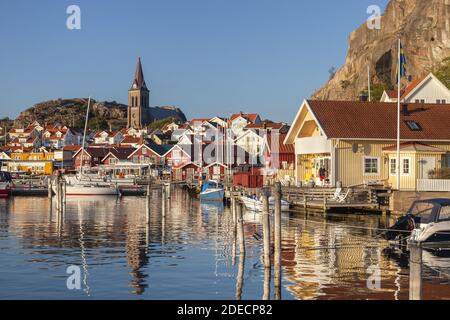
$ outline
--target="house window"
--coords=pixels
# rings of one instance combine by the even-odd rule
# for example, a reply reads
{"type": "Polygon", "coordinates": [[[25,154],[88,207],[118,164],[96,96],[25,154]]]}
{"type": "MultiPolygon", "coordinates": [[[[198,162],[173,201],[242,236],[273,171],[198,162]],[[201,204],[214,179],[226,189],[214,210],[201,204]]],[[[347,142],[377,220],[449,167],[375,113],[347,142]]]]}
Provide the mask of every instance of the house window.
{"type": "Polygon", "coordinates": [[[421,131],[422,129],[419,123],[418,123],[414,121],[405,121],[406,124],[411,131],[421,131]]]}
{"type": "Polygon", "coordinates": [[[415,103],[419,103],[424,104],[425,103],[425,99],[417,99],[416,98],[415,103]]]}
{"type": "Polygon", "coordinates": [[[402,166],[403,164],[402,168],[403,166],[402,173],[405,175],[409,175],[410,173],[410,159],[408,158],[406,158],[402,160],[402,166]]]}
{"type": "Polygon", "coordinates": [[[390,159],[390,174],[392,175],[396,175],[397,172],[396,159],[390,159]]]}
{"type": "Polygon", "coordinates": [[[438,104],[446,104],[446,100],[444,99],[437,99],[436,102],[438,104]]]}
{"type": "Polygon", "coordinates": [[[364,174],[367,175],[378,175],[379,173],[379,158],[371,157],[365,157],[364,160],[364,174]]]}

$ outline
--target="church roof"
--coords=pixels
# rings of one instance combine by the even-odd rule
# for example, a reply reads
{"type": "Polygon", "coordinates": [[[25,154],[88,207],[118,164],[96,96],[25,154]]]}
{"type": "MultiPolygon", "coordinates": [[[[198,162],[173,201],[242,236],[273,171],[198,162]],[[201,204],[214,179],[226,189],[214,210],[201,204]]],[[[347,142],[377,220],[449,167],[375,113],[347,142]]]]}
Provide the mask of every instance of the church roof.
{"type": "Polygon", "coordinates": [[[143,73],[141,61],[140,57],[139,56],[137,64],[134,78],[132,86],[130,89],[131,90],[142,90],[140,89],[148,90],[144,79],[144,75],[143,73]]]}

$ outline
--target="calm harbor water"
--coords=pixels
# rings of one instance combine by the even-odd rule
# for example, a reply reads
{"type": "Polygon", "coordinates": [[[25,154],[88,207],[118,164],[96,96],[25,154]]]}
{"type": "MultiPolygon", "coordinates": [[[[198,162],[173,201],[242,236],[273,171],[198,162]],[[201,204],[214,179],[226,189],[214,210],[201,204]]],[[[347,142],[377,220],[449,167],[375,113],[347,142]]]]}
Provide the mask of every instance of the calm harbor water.
{"type": "MultiPolygon", "coordinates": [[[[244,212],[246,252],[243,276],[238,278],[239,248],[234,245],[233,221],[230,209],[219,205],[206,205],[188,197],[187,193],[176,189],[167,207],[166,217],[162,218],[160,195],[155,191],[151,207],[152,212],[150,225],[146,225],[146,198],[67,198],[67,209],[64,219],[59,218],[49,200],[45,198],[14,198],[0,200],[0,299],[237,299],[261,299],[263,295],[264,277],[262,242],[258,236],[262,231],[259,214],[244,212]],[[68,277],[67,268],[72,265],[81,267],[81,290],[69,290],[66,284],[68,277]]],[[[409,299],[409,270],[408,257],[386,249],[387,243],[379,238],[371,228],[384,228],[392,222],[391,218],[357,215],[328,215],[325,219],[322,214],[289,213],[282,216],[282,299],[409,299]],[[374,287],[368,279],[378,272],[381,278],[380,287],[374,287]]],[[[424,252],[424,299],[450,299],[450,258],[424,252]]],[[[271,297],[273,297],[273,283],[271,283],[271,297]]]]}

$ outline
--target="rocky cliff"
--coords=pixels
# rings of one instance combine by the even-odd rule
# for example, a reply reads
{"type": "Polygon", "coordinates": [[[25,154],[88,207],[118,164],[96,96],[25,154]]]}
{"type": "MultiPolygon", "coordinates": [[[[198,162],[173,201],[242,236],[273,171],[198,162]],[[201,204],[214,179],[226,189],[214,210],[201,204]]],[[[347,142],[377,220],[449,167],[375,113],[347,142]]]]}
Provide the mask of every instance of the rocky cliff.
{"type": "MultiPolygon", "coordinates": [[[[52,100],[38,103],[24,111],[18,117],[15,122],[15,126],[25,126],[35,121],[37,121],[43,124],[47,123],[52,124],[63,124],[69,126],[82,128],[84,124],[88,98],[75,98],[73,99],[64,99],[52,100]]],[[[99,102],[92,99],[89,120],[90,125],[99,129],[106,129],[111,128],[116,129],[126,127],[127,111],[127,106],[116,102],[99,102]]],[[[170,117],[178,118],[183,122],[187,120],[184,114],[178,107],[155,107],[150,109],[151,116],[155,121],[170,117]]]]}
{"type": "Polygon", "coordinates": [[[367,66],[370,66],[371,80],[376,97],[384,88],[392,88],[396,78],[396,70],[398,51],[398,39],[400,35],[407,59],[407,73],[413,79],[417,79],[436,69],[445,58],[450,57],[450,0],[391,0],[386,9],[381,19],[381,29],[369,29],[366,22],[350,34],[348,54],[345,63],[323,87],[313,94],[314,99],[354,100],[358,98],[361,92],[367,90],[367,66]]]}

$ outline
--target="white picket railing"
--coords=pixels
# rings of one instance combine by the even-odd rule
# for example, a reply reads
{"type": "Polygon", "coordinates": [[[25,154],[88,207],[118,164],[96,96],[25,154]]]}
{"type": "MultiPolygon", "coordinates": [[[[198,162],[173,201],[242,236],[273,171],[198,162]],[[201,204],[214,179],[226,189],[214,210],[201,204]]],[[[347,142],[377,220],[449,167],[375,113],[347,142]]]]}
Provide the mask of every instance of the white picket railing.
{"type": "Polygon", "coordinates": [[[420,191],[431,192],[429,191],[444,192],[450,192],[450,179],[445,180],[433,179],[418,179],[417,182],[417,190],[420,191]]]}

